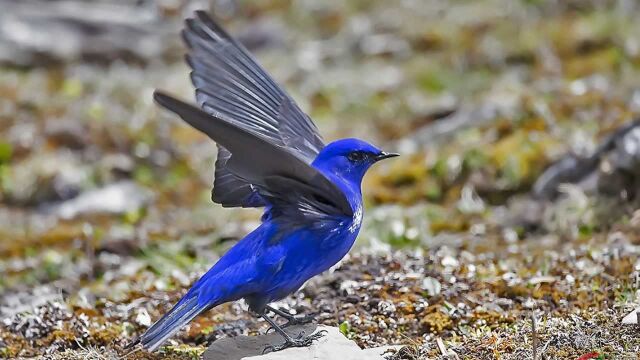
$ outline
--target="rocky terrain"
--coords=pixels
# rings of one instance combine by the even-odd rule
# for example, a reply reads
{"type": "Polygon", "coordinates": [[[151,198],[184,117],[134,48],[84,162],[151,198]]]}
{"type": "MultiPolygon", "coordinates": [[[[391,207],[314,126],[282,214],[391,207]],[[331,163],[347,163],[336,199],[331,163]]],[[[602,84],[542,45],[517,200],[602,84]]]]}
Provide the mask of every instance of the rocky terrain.
{"type": "MultiPolygon", "coordinates": [[[[215,145],[151,103],[152,89],[159,88],[189,99],[193,96],[179,41],[180,21],[195,8],[210,6],[225,25],[246,44],[316,122],[327,140],[349,136],[364,138],[403,155],[378,167],[364,180],[365,224],[355,247],[344,261],[277,305],[300,314],[315,314],[319,324],[335,327],[363,348],[403,344],[389,359],[638,359],[640,333],[630,313],[640,306],[640,209],[637,195],[640,155],[640,43],[639,4],[625,0],[552,1],[515,0],[447,1],[350,1],[340,2],[288,1],[138,2],[81,2],[62,0],[5,8],[0,32],[0,358],[117,359],[128,353],[123,347],[161,316],[218,257],[260,221],[257,211],[224,209],[210,202],[215,145]],[[67,45],[41,39],[43,28],[70,40],[67,45]],[[117,20],[112,14],[125,13],[141,21],[117,20]],[[132,49],[123,36],[149,45],[132,49]],[[103,45],[97,50],[85,44],[98,41],[103,45]],[[59,10],[80,9],[60,17],[59,10]]],[[[218,338],[265,333],[267,324],[247,313],[243,303],[218,306],[196,320],[156,353],[134,352],[127,359],[196,359],[218,338]]]]}

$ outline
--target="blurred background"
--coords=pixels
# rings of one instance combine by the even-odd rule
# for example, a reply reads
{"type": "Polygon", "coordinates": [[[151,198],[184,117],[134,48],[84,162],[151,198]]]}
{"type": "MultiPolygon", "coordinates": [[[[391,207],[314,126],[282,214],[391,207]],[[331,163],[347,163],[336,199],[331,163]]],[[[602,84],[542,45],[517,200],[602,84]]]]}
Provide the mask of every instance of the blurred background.
{"type": "MultiPolygon", "coordinates": [[[[640,350],[638,331],[619,324],[638,322],[629,312],[640,306],[640,214],[637,190],[640,183],[640,6],[635,0],[492,0],[314,1],[310,0],[216,1],[159,0],[151,1],[0,0],[0,357],[47,356],[54,359],[114,359],[123,346],[162,314],[228,247],[258,224],[259,211],[224,209],[210,201],[216,145],[152,103],[151,93],[158,88],[192,101],[193,95],[179,34],[183,19],[197,9],[208,9],[235,35],[314,120],[327,140],[356,136],[401,153],[401,157],[376,166],[365,180],[366,216],[359,240],[344,263],[280,304],[295,312],[318,312],[320,322],[337,327],[364,348],[391,343],[407,345],[395,359],[438,358],[451,351],[463,358],[531,359],[534,351],[549,358],[574,359],[586,353],[632,359],[640,350]]],[[[193,358],[220,336],[264,332],[266,325],[243,311],[243,304],[231,304],[206,313],[180,334],[159,354],[136,353],[139,358],[193,358]]]]}

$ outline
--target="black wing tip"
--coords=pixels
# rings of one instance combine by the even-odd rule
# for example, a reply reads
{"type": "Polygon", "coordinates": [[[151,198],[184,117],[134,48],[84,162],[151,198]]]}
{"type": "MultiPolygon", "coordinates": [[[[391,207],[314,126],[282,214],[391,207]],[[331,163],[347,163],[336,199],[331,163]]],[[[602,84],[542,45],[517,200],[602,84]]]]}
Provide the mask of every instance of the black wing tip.
{"type": "Polygon", "coordinates": [[[171,102],[175,101],[175,98],[167,94],[161,90],[154,90],[153,94],[153,98],[155,102],[164,107],[165,107],[171,102]]]}
{"type": "Polygon", "coordinates": [[[193,17],[185,19],[186,30],[192,33],[198,34],[201,37],[210,37],[206,35],[207,30],[211,31],[217,36],[223,39],[231,40],[230,36],[213,16],[204,10],[195,10],[193,17]]]}
{"type": "Polygon", "coordinates": [[[184,33],[188,33],[186,34],[192,33],[196,33],[199,31],[198,27],[200,23],[197,19],[193,18],[188,18],[184,20],[185,24],[185,28],[181,31],[184,33]]]}
{"type": "Polygon", "coordinates": [[[184,55],[184,60],[185,62],[192,70],[190,73],[190,76],[193,72],[193,68],[194,68],[193,62],[193,59],[191,55],[188,53],[184,55]]]}
{"type": "Polygon", "coordinates": [[[183,42],[187,47],[189,50],[193,49],[193,43],[191,39],[191,34],[187,27],[185,28],[180,31],[180,34],[183,42]]]}
{"type": "Polygon", "coordinates": [[[215,23],[215,22],[210,14],[205,10],[201,9],[196,9],[191,17],[187,17],[184,21],[187,26],[187,27],[191,28],[191,26],[205,24],[209,22],[215,23]]]}
{"type": "Polygon", "coordinates": [[[161,90],[155,90],[153,94],[153,98],[156,103],[165,108],[177,114],[181,117],[187,122],[191,123],[188,119],[184,118],[186,113],[192,114],[196,111],[201,113],[203,111],[193,105],[185,102],[173,96],[166,93],[161,90]]]}
{"type": "Polygon", "coordinates": [[[222,26],[221,27],[219,23],[214,16],[203,10],[196,10],[194,13],[196,19],[203,25],[214,31],[222,37],[229,38],[229,36],[222,26]]]}
{"type": "Polygon", "coordinates": [[[214,22],[213,18],[212,17],[207,11],[200,9],[196,10],[195,9],[194,14],[195,18],[203,22],[214,22]]]}

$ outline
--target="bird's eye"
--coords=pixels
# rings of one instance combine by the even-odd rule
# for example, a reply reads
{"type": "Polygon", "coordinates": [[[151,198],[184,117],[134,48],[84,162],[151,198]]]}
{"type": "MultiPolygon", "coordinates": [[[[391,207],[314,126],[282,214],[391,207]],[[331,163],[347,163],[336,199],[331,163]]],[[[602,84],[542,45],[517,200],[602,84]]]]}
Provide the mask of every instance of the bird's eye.
{"type": "Polygon", "coordinates": [[[348,161],[354,162],[354,163],[363,161],[366,157],[366,154],[363,152],[359,151],[356,151],[349,153],[347,157],[350,160],[348,161]]]}

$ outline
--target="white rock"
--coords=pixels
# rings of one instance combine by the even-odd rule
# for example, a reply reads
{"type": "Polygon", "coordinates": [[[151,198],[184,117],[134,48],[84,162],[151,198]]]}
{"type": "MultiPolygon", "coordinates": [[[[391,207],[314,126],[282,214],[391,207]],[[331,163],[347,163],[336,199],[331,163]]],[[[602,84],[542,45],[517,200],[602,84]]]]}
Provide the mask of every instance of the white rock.
{"type": "Polygon", "coordinates": [[[442,286],[438,280],[432,277],[427,277],[423,279],[422,284],[422,289],[426,291],[429,296],[432,297],[437,295],[440,294],[442,286]]]}
{"type": "Polygon", "coordinates": [[[529,278],[528,284],[533,285],[537,285],[543,283],[553,283],[557,280],[555,277],[551,276],[537,276],[530,279],[529,278]]]}
{"type": "Polygon", "coordinates": [[[449,256],[445,256],[441,261],[441,264],[445,267],[450,267],[454,268],[459,266],[459,261],[452,256],[448,255],[449,256]]]}
{"type": "Polygon", "coordinates": [[[135,320],[138,324],[143,326],[148,327],[151,325],[151,320],[150,316],[146,310],[145,308],[140,308],[137,312],[135,319],[135,320]]]}
{"type": "Polygon", "coordinates": [[[389,346],[363,350],[355,342],[348,339],[335,327],[306,325],[302,326],[292,326],[284,330],[295,338],[302,330],[308,335],[325,329],[326,335],[317,340],[309,347],[289,348],[281,351],[262,354],[266,346],[283,344],[283,338],[273,331],[268,334],[256,336],[241,336],[220,339],[214,342],[203,355],[203,360],[287,360],[291,359],[302,360],[331,360],[335,359],[346,360],[385,360],[383,354],[391,349],[398,349],[399,347],[389,346]]]}
{"type": "Polygon", "coordinates": [[[638,308],[633,311],[624,317],[622,321],[622,324],[640,324],[640,308],[638,308]]]}
{"type": "Polygon", "coordinates": [[[153,196],[150,191],[137,185],[136,183],[129,181],[122,181],[117,183],[111,184],[99,189],[91,190],[81,194],[75,198],[63,202],[54,209],[55,213],[62,218],[67,219],[71,219],[81,214],[85,215],[90,214],[122,214],[131,211],[135,211],[151,202],[153,196]]]}

